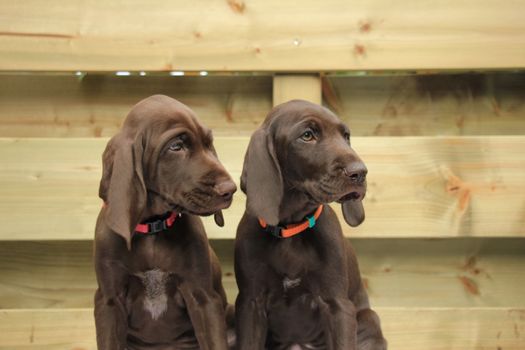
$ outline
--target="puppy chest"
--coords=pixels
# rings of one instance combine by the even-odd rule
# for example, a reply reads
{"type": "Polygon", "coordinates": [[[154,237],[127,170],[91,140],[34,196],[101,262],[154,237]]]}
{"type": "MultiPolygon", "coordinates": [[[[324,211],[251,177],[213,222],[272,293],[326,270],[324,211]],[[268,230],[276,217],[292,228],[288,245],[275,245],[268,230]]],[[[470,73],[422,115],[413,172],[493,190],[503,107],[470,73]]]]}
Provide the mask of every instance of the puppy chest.
{"type": "Polygon", "coordinates": [[[169,307],[174,308],[180,308],[184,307],[184,301],[177,289],[174,279],[172,275],[159,269],[154,269],[134,274],[135,282],[130,284],[130,296],[135,307],[142,308],[154,321],[160,318],[167,312],[169,307]]]}
{"type": "Polygon", "coordinates": [[[320,315],[319,304],[314,296],[310,294],[303,294],[299,296],[291,296],[293,295],[282,296],[271,301],[268,310],[268,323],[270,332],[275,341],[279,343],[290,343],[297,342],[305,344],[314,342],[321,337],[323,327],[320,323],[321,317],[320,315]]]}
{"type": "Polygon", "coordinates": [[[269,261],[274,271],[283,276],[287,276],[288,280],[282,282],[283,284],[290,285],[297,284],[297,278],[308,273],[313,270],[317,269],[319,263],[322,263],[322,258],[319,254],[318,249],[307,242],[286,240],[278,242],[270,251],[269,256],[269,261]]]}

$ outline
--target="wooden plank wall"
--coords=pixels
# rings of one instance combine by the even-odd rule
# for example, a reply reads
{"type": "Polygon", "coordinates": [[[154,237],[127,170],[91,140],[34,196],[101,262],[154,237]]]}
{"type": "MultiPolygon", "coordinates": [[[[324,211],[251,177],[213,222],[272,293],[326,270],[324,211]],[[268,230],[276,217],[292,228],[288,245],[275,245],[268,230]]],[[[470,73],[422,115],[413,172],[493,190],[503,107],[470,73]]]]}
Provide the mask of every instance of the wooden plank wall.
{"type": "MultiPolygon", "coordinates": [[[[449,308],[427,309],[422,310],[401,308],[378,308],[384,325],[383,329],[389,340],[389,349],[428,350],[500,349],[519,350],[523,349],[523,333],[525,329],[523,325],[524,311],[519,309],[508,309],[498,310],[482,308],[463,309],[449,308]],[[487,331],[479,332],[480,328],[487,331]],[[436,342],[436,338],[442,340],[436,342]]],[[[96,350],[93,314],[91,309],[69,309],[65,312],[61,311],[24,310],[0,313],[0,331],[4,334],[11,334],[11,338],[3,340],[0,349],[5,350],[56,350],[69,349],[96,350]],[[68,339],[68,344],[64,345],[64,339],[68,339]]]]}
{"type": "Polygon", "coordinates": [[[192,1],[172,0],[135,1],[131,7],[126,0],[112,1],[96,0],[44,1],[20,0],[15,2],[4,2],[0,7],[0,68],[7,70],[93,71],[140,70],[168,71],[173,70],[256,71],[321,71],[334,70],[449,69],[517,68],[525,66],[525,23],[521,15],[525,12],[525,2],[518,0],[502,3],[497,0],[479,0],[474,3],[468,0],[404,0],[393,5],[389,0],[303,0],[299,3],[270,0],[209,0],[204,7],[192,1]]]}
{"type": "MultiPolygon", "coordinates": [[[[476,349],[500,347],[504,349],[521,349],[524,340],[523,333],[524,302],[522,295],[524,277],[523,260],[524,240],[469,239],[432,241],[424,240],[374,240],[362,239],[352,241],[358,252],[364,280],[375,308],[379,313],[391,349],[476,349]]],[[[0,349],[95,349],[93,319],[91,306],[95,283],[91,259],[91,241],[76,242],[11,242],[0,245],[0,265],[5,282],[0,284],[1,301],[0,308],[0,333],[11,335],[0,339],[0,349]]],[[[235,296],[235,285],[233,279],[232,240],[211,241],[222,260],[224,276],[223,280],[231,301],[235,296]]]]}
{"type": "MultiPolygon", "coordinates": [[[[0,341],[0,348],[36,349],[40,347],[62,349],[93,348],[91,308],[95,283],[91,258],[91,237],[100,202],[96,195],[100,169],[100,156],[109,135],[115,132],[129,109],[138,100],[153,93],[166,93],[185,101],[214,129],[219,156],[237,181],[241,172],[242,156],[250,133],[263,119],[273,100],[300,97],[322,88],[324,104],[336,111],[352,128],[354,146],[366,161],[370,171],[366,224],[357,229],[344,228],[357,249],[362,271],[373,305],[378,308],[392,348],[399,348],[410,334],[417,347],[449,348],[493,344],[516,349],[523,340],[509,326],[525,307],[520,291],[525,280],[522,203],[525,168],[523,127],[523,74],[486,73],[415,76],[325,76],[305,89],[303,77],[291,76],[292,80],[301,81],[303,90],[288,89],[285,75],[272,80],[271,76],[209,77],[136,76],[122,77],[92,74],[79,78],[73,75],[1,75],[0,138],[0,215],[5,228],[0,235],[0,265],[3,272],[0,282],[0,327],[16,336],[0,341]],[[42,325],[56,318],[57,313],[87,325],[86,330],[65,329],[69,340],[42,325]],[[427,329],[412,325],[408,333],[398,320],[428,318],[427,329]],[[493,337],[485,331],[494,320],[503,329],[493,337]],[[469,322],[468,329],[452,326],[469,322]],[[32,212],[32,220],[26,220],[27,212],[32,212]],[[35,322],[33,331],[26,326],[35,322]]],[[[244,206],[244,196],[237,193],[233,207],[226,212],[227,227],[221,230],[206,218],[207,231],[222,261],[228,298],[233,301],[237,292],[232,269],[232,236],[244,206]]]]}
{"type": "Polygon", "coordinates": [[[1,76],[0,93],[0,137],[108,137],[115,134],[132,106],[143,98],[160,92],[175,97],[192,108],[206,125],[213,129],[215,135],[248,135],[260,122],[272,105],[272,76],[241,76],[237,78],[212,76],[206,77],[172,76],[165,74],[142,76],[137,75],[120,77],[113,75],[89,74],[82,76],[71,74],[5,74],[1,76]]]}
{"type": "MultiPolygon", "coordinates": [[[[92,239],[95,217],[101,205],[97,195],[101,153],[109,136],[115,134],[130,108],[142,98],[161,92],[187,103],[215,133],[218,154],[237,182],[248,138],[274,104],[301,97],[328,106],[352,127],[352,144],[369,167],[369,189],[365,202],[367,218],[361,228],[344,230],[358,253],[361,271],[373,305],[378,311],[391,349],[523,349],[525,329],[525,302],[522,296],[525,282],[525,121],[525,61],[525,1],[428,1],[404,0],[393,5],[387,1],[302,0],[300,4],[258,0],[214,0],[201,7],[197,2],[159,0],[130,2],[96,0],[67,2],[24,0],[0,3],[0,223],[0,349],[51,349],[64,350],[95,349],[91,298],[96,287],[92,263],[92,239]]],[[[220,230],[206,217],[207,232],[222,264],[228,299],[234,301],[237,291],[233,270],[233,235],[244,206],[244,195],[237,193],[232,208],[225,213],[226,227],[220,230]]]]}
{"type": "Polygon", "coordinates": [[[525,111],[525,78],[523,73],[499,73],[375,76],[367,76],[351,78],[343,76],[330,76],[323,79],[323,92],[326,105],[336,112],[351,125],[353,134],[361,136],[432,136],[525,135],[525,124],[523,118],[525,111]]]}
{"type": "MultiPolygon", "coordinates": [[[[438,240],[418,239],[352,239],[352,243],[358,254],[361,271],[374,306],[383,307],[429,308],[448,307],[494,307],[525,308],[525,301],[521,292],[525,286],[525,272],[523,268],[525,240],[517,238],[506,239],[486,238],[450,238],[438,240]]],[[[92,242],[88,240],[80,241],[63,241],[52,241],[0,242],[0,268],[2,275],[0,282],[0,309],[35,308],[91,308],[96,284],[92,263],[92,242]]],[[[233,301],[237,293],[233,268],[233,240],[212,240],[212,246],[219,255],[223,268],[223,280],[229,299],[233,301]]]]}
{"type": "MultiPolygon", "coordinates": [[[[345,234],[350,237],[462,237],[469,236],[522,237],[525,221],[522,211],[523,195],[525,191],[525,137],[516,136],[472,137],[461,138],[443,137],[356,137],[352,140],[353,146],[366,162],[369,170],[367,195],[365,201],[367,221],[357,229],[343,225],[345,234]]],[[[0,232],[0,240],[12,240],[11,232],[16,231],[18,240],[31,240],[40,239],[42,223],[53,229],[45,235],[46,239],[92,239],[93,226],[102,204],[97,194],[101,171],[101,156],[108,138],[61,139],[53,138],[2,138],[0,142],[0,160],[7,167],[0,175],[0,215],[10,218],[2,224],[5,230],[0,232]],[[32,220],[24,220],[28,212],[32,213],[32,220]]],[[[224,136],[215,138],[216,150],[236,182],[240,179],[244,151],[248,143],[248,137],[224,136]]],[[[231,208],[224,213],[228,227],[218,228],[210,218],[205,218],[209,238],[233,238],[236,226],[242,216],[245,206],[245,195],[238,191],[231,208]]]]}
{"type": "MultiPolygon", "coordinates": [[[[79,77],[72,74],[1,74],[0,94],[0,137],[108,137],[115,134],[132,105],[141,99],[159,92],[175,97],[192,107],[204,123],[213,129],[215,135],[232,135],[249,136],[254,128],[260,124],[272,105],[272,77],[268,75],[242,76],[172,77],[168,73],[143,76],[137,75],[121,77],[113,75],[89,74],[79,77]]],[[[523,117],[525,110],[525,78],[523,73],[500,72],[467,74],[360,76],[328,75],[322,79],[323,102],[351,126],[353,136],[446,136],[525,135],[523,117]]]]}

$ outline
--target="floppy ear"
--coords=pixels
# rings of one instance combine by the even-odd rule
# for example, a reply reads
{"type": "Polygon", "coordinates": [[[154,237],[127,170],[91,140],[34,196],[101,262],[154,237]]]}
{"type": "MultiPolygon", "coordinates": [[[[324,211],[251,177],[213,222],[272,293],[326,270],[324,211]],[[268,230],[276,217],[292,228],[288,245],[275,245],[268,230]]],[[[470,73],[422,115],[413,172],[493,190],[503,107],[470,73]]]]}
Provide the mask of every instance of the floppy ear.
{"type": "Polygon", "coordinates": [[[283,181],[279,165],[275,154],[273,142],[266,129],[260,127],[252,136],[245,156],[241,180],[241,190],[247,194],[247,210],[254,215],[263,218],[270,225],[277,225],[279,220],[279,208],[283,195],[283,181]]]}
{"type": "Polygon", "coordinates": [[[143,149],[141,137],[137,137],[134,141],[124,137],[121,133],[110,140],[103,155],[103,175],[100,183],[99,194],[106,204],[106,222],[111,229],[125,239],[128,249],[131,249],[131,241],[135,226],[138,224],[143,211],[146,205],[146,190],[143,177],[142,161],[143,149]]]}
{"type": "Polygon", "coordinates": [[[363,222],[365,218],[365,214],[363,205],[361,199],[355,200],[350,199],[341,203],[342,208],[343,216],[348,225],[355,227],[359,225],[363,222]]]}

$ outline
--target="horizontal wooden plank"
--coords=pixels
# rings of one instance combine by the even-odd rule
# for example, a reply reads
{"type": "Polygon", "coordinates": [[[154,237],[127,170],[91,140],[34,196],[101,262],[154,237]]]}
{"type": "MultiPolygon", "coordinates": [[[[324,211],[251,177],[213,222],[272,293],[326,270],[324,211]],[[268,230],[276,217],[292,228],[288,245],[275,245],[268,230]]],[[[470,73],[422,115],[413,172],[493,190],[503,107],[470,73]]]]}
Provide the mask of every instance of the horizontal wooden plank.
{"type": "Polygon", "coordinates": [[[21,0],[16,2],[3,2],[0,6],[0,70],[97,71],[130,70],[296,71],[414,69],[461,69],[516,68],[525,66],[525,22],[521,19],[525,9],[524,1],[509,1],[504,7],[498,0],[480,0],[474,5],[468,0],[455,1],[447,0],[431,1],[405,0],[393,6],[388,0],[360,1],[332,0],[328,1],[302,0],[300,4],[263,0],[217,0],[203,4],[179,0],[135,1],[132,7],[124,0],[108,3],[102,0],[48,1],[21,0]]]}
{"type": "MultiPolygon", "coordinates": [[[[0,282],[0,309],[19,308],[68,308],[91,307],[97,285],[92,257],[93,243],[88,241],[32,242],[5,242],[0,242],[0,267],[3,272],[0,282]]],[[[237,290],[233,273],[232,254],[225,255],[226,249],[217,249],[223,268],[223,284],[230,300],[235,300],[237,290]]]]}
{"type": "Polygon", "coordinates": [[[354,136],[424,136],[447,135],[525,135],[525,73],[499,73],[487,74],[450,74],[428,75],[347,77],[334,76],[326,77],[323,81],[324,103],[338,113],[339,117],[348,123],[354,136]]]}
{"type": "MultiPolygon", "coordinates": [[[[377,308],[385,335],[391,350],[402,349],[454,350],[475,349],[492,349],[521,350],[525,341],[525,309],[488,308],[377,308]]],[[[96,350],[93,314],[92,309],[64,309],[62,310],[0,310],[0,330],[3,335],[0,339],[0,349],[11,350],[77,350],[96,350]]]]}
{"type": "MultiPolygon", "coordinates": [[[[352,229],[343,224],[345,234],[354,237],[435,237],[486,236],[507,237],[524,235],[525,219],[522,212],[525,189],[525,137],[519,136],[501,137],[401,137],[353,138],[353,146],[362,157],[369,168],[368,191],[365,203],[367,219],[359,228],[352,229]]],[[[92,238],[95,218],[102,205],[97,197],[101,166],[101,155],[107,139],[0,139],[0,161],[3,165],[0,175],[0,216],[3,225],[0,240],[40,240],[44,239],[75,240],[92,238]]],[[[217,137],[215,143],[219,156],[235,180],[239,179],[248,137],[217,137]]],[[[204,219],[210,238],[232,238],[245,207],[243,194],[238,190],[231,208],[225,212],[226,227],[218,228],[209,217],[204,219]]]]}
{"type": "Polygon", "coordinates": [[[5,310],[0,310],[0,331],[2,335],[0,339],[0,349],[7,350],[30,350],[97,350],[96,344],[94,320],[92,309],[66,309],[44,310],[5,310]]]}
{"type": "Polygon", "coordinates": [[[525,242],[522,238],[512,239],[460,238],[438,240],[434,239],[350,239],[356,251],[360,268],[372,305],[382,307],[523,307],[525,302],[520,296],[521,284],[525,282],[524,259],[525,253],[525,242]]]}
{"type": "Polygon", "coordinates": [[[0,137],[90,137],[111,136],[118,132],[121,124],[133,105],[144,98],[159,93],[174,97],[191,107],[203,123],[214,130],[215,135],[249,135],[260,123],[272,106],[272,76],[202,77],[144,76],[87,75],[80,78],[74,75],[0,75],[0,137]]]}
{"type": "MultiPolygon", "coordinates": [[[[140,100],[153,94],[160,93],[175,97],[190,106],[204,124],[213,129],[217,136],[250,135],[261,122],[272,107],[272,76],[175,77],[160,75],[118,77],[114,75],[89,74],[81,78],[72,75],[26,74],[0,74],[0,137],[91,137],[110,136],[116,133],[131,107],[140,100]]],[[[505,135],[525,134],[525,73],[499,73],[478,74],[447,74],[411,76],[328,76],[323,79],[324,104],[338,113],[341,119],[349,124],[354,136],[505,135]]]]}
{"type": "Polygon", "coordinates": [[[440,309],[409,309],[386,308],[377,310],[382,322],[383,331],[389,343],[389,349],[433,349],[437,350],[492,349],[510,349],[515,350],[522,349],[525,339],[524,333],[525,327],[525,310],[521,309],[480,308],[440,309]]]}
{"type": "MultiPolygon", "coordinates": [[[[372,305],[379,307],[506,307],[525,308],[525,299],[522,292],[525,288],[525,239],[493,239],[479,238],[457,239],[442,240],[398,239],[351,239],[357,253],[361,271],[372,305]]],[[[0,309],[29,308],[68,308],[91,307],[96,286],[92,257],[92,241],[25,242],[3,241],[0,245],[0,270],[2,274],[0,281],[0,309]]],[[[237,295],[233,264],[233,240],[212,240],[211,243],[221,262],[223,275],[223,284],[230,302],[234,302],[237,295]]]]}

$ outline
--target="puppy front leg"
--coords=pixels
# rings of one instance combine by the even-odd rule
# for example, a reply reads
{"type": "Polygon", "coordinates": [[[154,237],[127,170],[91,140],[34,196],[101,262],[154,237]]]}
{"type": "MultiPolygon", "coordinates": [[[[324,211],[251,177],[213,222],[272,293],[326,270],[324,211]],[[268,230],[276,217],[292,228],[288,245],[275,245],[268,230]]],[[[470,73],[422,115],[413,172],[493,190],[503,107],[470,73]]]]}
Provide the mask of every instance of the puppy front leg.
{"type": "Polygon", "coordinates": [[[350,300],[343,298],[325,299],[319,298],[318,300],[321,318],[325,327],[325,334],[327,349],[332,350],[357,350],[357,326],[355,306],[353,304],[350,300]]]}
{"type": "Polygon", "coordinates": [[[181,285],[179,288],[185,301],[189,316],[191,320],[195,333],[198,342],[201,350],[228,350],[227,342],[225,313],[224,303],[219,294],[212,290],[208,291],[201,288],[197,288],[187,285],[181,285]]]}
{"type": "Polygon", "coordinates": [[[267,332],[267,320],[265,308],[265,297],[261,294],[257,297],[246,296],[242,291],[237,297],[235,309],[236,317],[235,321],[237,338],[236,342],[238,350],[264,350],[267,332]]]}
{"type": "Polygon", "coordinates": [[[94,310],[98,350],[126,350],[127,326],[127,320],[125,308],[121,299],[122,298],[106,298],[103,294],[99,288],[95,295],[95,308],[94,310]]]}
{"type": "Polygon", "coordinates": [[[369,309],[360,310],[357,314],[358,330],[358,350],[387,350],[387,343],[383,336],[381,331],[379,318],[373,310],[369,309]]]}
{"type": "Polygon", "coordinates": [[[355,304],[358,310],[357,315],[358,331],[357,335],[358,347],[359,350],[387,350],[387,343],[383,336],[378,315],[370,308],[368,297],[363,285],[361,285],[354,299],[355,304]]]}
{"type": "Polygon", "coordinates": [[[96,264],[99,287],[96,292],[94,312],[96,329],[98,350],[122,350],[126,349],[127,343],[127,332],[128,328],[127,319],[127,313],[125,304],[126,286],[126,271],[117,264],[105,263],[101,262],[96,264]]]}

